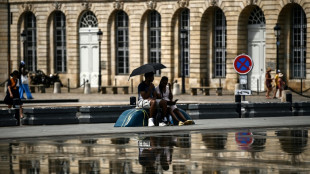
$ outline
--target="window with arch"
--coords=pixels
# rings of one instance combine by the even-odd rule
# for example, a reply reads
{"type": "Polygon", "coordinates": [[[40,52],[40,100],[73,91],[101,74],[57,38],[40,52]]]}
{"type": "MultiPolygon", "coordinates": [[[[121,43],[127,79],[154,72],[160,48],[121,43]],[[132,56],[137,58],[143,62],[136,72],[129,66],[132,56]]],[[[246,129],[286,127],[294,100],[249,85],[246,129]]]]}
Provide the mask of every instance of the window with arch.
{"type": "Polygon", "coordinates": [[[215,18],[214,37],[214,77],[218,77],[218,78],[227,76],[226,75],[226,39],[227,41],[226,32],[227,32],[226,27],[226,19],[224,14],[222,10],[220,9],[216,9],[214,15],[215,18]]]}
{"type": "Polygon", "coordinates": [[[306,58],[307,28],[307,21],[305,13],[301,7],[297,5],[294,5],[292,12],[292,41],[292,69],[293,69],[292,73],[292,77],[295,78],[305,78],[306,76],[306,58]]]}
{"type": "MultiPolygon", "coordinates": [[[[149,17],[149,32],[149,62],[152,63],[161,63],[161,17],[159,13],[156,11],[154,10],[150,12],[149,17]]],[[[157,72],[156,70],[156,75],[160,75],[160,70],[158,70],[157,72]]]]}
{"type": "Polygon", "coordinates": [[[66,50],[66,18],[64,14],[60,11],[56,11],[54,17],[54,61],[55,71],[58,72],[66,72],[67,67],[66,50]]]}
{"type": "Polygon", "coordinates": [[[37,67],[37,55],[36,48],[37,50],[36,31],[36,18],[33,13],[29,12],[28,11],[25,15],[25,29],[27,37],[27,38],[25,42],[25,55],[24,59],[26,66],[26,67],[28,70],[33,72],[36,71],[37,67]]]}
{"type": "Polygon", "coordinates": [[[267,23],[265,21],[265,17],[261,9],[257,6],[256,6],[251,13],[249,17],[248,23],[249,25],[253,24],[251,25],[256,24],[263,24],[267,23]]]}
{"type": "Polygon", "coordinates": [[[128,49],[129,45],[128,36],[128,15],[123,11],[118,11],[116,14],[116,56],[117,74],[128,74],[129,72],[129,53],[128,49]]]}
{"type": "Polygon", "coordinates": [[[80,28],[96,27],[98,27],[98,21],[96,17],[93,12],[89,11],[87,11],[82,15],[80,23],[80,28]]]}
{"type": "Polygon", "coordinates": [[[190,13],[189,9],[186,8],[181,12],[180,17],[180,52],[181,50],[180,59],[180,67],[181,71],[180,75],[183,76],[183,68],[184,68],[184,72],[186,77],[190,76],[189,75],[190,68],[189,70],[190,63],[189,65],[190,59],[189,47],[190,25],[190,13]],[[184,64],[184,67],[183,66],[184,64]]]}

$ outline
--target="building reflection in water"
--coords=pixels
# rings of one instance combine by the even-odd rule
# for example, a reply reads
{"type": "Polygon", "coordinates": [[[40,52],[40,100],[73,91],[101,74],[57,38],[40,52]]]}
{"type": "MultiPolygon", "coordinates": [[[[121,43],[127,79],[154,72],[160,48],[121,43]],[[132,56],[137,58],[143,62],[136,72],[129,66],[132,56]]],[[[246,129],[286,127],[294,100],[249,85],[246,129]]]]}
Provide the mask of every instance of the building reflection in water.
{"type": "Polygon", "coordinates": [[[206,163],[202,165],[202,169],[204,174],[215,174],[213,173],[220,174],[225,174],[229,171],[225,168],[218,164],[220,164],[222,160],[220,159],[224,156],[223,152],[225,151],[227,140],[227,133],[225,132],[223,133],[203,133],[202,136],[202,140],[204,144],[207,148],[205,162],[206,163]]]}
{"type": "Polygon", "coordinates": [[[291,173],[310,173],[310,149],[308,143],[308,130],[298,130],[282,129],[278,131],[270,130],[261,130],[231,131],[197,132],[189,134],[174,134],[170,133],[162,134],[152,134],[152,136],[145,134],[123,135],[119,137],[97,136],[62,137],[54,138],[45,138],[26,140],[12,140],[0,141],[0,173],[10,173],[33,174],[43,173],[56,174],[65,174],[69,173],[80,174],[104,174],[108,173],[113,174],[150,173],[171,173],[175,174],[184,173],[224,174],[253,173],[261,174],[270,173],[282,174],[291,173]]]}
{"type": "Polygon", "coordinates": [[[279,130],[281,131],[276,131],[276,135],[279,137],[279,141],[281,146],[281,149],[289,155],[290,155],[292,164],[296,164],[300,162],[301,159],[299,158],[302,153],[306,150],[308,139],[308,130],[279,130]]]}

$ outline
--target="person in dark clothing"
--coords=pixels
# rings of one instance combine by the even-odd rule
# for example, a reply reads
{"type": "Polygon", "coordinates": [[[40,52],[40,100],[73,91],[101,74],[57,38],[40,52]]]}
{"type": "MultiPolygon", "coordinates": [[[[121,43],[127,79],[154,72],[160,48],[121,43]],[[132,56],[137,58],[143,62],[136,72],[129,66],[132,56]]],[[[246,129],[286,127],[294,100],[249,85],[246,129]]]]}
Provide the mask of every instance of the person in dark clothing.
{"type": "MultiPolygon", "coordinates": [[[[158,105],[162,110],[162,115],[164,118],[167,114],[167,103],[165,100],[157,99],[157,95],[156,93],[154,84],[152,83],[154,80],[154,73],[152,72],[148,72],[150,73],[145,73],[145,81],[143,81],[139,84],[138,89],[138,105],[141,105],[142,108],[149,108],[150,110],[150,115],[148,121],[148,126],[155,126],[154,121],[155,114],[156,108],[158,105]]],[[[163,123],[159,123],[159,126],[164,126],[166,125],[162,122],[163,123]]]]}
{"type": "Polygon", "coordinates": [[[20,99],[19,90],[20,82],[18,78],[19,77],[19,73],[16,69],[11,75],[11,77],[8,81],[8,87],[6,96],[4,100],[5,104],[7,104],[9,109],[10,108],[11,108],[14,103],[13,100],[17,101],[20,106],[20,118],[23,118],[22,105],[22,103],[20,99]]]}
{"type": "Polygon", "coordinates": [[[270,95],[269,95],[272,90],[272,83],[273,79],[271,77],[270,72],[273,70],[270,68],[268,68],[266,72],[265,79],[265,83],[267,90],[266,94],[266,98],[270,99],[270,95]]]}

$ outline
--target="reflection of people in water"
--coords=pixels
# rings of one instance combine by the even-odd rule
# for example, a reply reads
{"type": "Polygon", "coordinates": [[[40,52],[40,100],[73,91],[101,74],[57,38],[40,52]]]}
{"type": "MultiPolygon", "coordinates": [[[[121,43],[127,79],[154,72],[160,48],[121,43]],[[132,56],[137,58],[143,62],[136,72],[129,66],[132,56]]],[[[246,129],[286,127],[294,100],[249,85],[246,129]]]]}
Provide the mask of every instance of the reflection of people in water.
{"type": "Polygon", "coordinates": [[[143,173],[149,174],[156,173],[169,170],[169,165],[171,164],[172,160],[172,151],[173,153],[172,140],[171,142],[172,137],[148,137],[143,140],[139,141],[139,162],[143,167],[143,173]]]}

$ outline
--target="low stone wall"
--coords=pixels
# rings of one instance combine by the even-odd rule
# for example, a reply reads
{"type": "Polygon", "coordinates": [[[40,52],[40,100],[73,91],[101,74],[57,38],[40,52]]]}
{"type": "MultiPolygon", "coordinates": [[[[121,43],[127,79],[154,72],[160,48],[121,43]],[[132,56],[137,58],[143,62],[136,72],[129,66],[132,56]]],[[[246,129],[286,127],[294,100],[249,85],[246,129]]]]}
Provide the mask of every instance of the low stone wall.
{"type": "Polygon", "coordinates": [[[292,104],[292,115],[295,116],[310,116],[310,102],[296,102],[292,104]]]}
{"type": "Polygon", "coordinates": [[[79,112],[80,110],[79,121],[81,123],[115,123],[120,115],[126,110],[134,108],[133,106],[121,105],[123,106],[92,106],[80,107],[79,112]]]}
{"type": "Polygon", "coordinates": [[[70,124],[75,124],[79,123],[77,116],[76,116],[78,111],[78,107],[43,107],[41,108],[26,108],[23,110],[24,116],[23,123],[21,124],[30,125],[51,125],[70,124]]]}
{"type": "Polygon", "coordinates": [[[194,119],[209,119],[228,118],[239,118],[240,113],[238,111],[238,104],[236,103],[214,103],[210,104],[189,104],[188,106],[187,113],[194,119]]]}
{"type": "MultiPolygon", "coordinates": [[[[310,102],[280,103],[237,103],[219,103],[197,104],[177,104],[178,108],[182,109],[190,115],[192,119],[209,119],[228,118],[268,117],[291,116],[310,116],[310,102]],[[241,113],[241,107],[243,111],[241,113]]],[[[126,105],[120,105],[116,106],[95,106],[73,107],[53,107],[31,108],[24,108],[23,110],[25,118],[22,120],[22,124],[27,125],[54,125],[67,124],[90,123],[115,123],[120,115],[126,110],[134,108],[134,106],[126,105]]],[[[16,126],[18,123],[15,117],[15,109],[2,109],[0,112],[0,126],[16,126]]]]}
{"type": "Polygon", "coordinates": [[[242,117],[246,118],[251,117],[275,117],[288,116],[292,116],[291,105],[291,103],[248,103],[246,104],[244,103],[240,106],[245,109],[244,110],[242,113],[242,117]]]}
{"type": "Polygon", "coordinates": [[[13,109],[0,109],[0,126],[17,126],[17,120],[15,118],[15,110],[13,109]]]}

